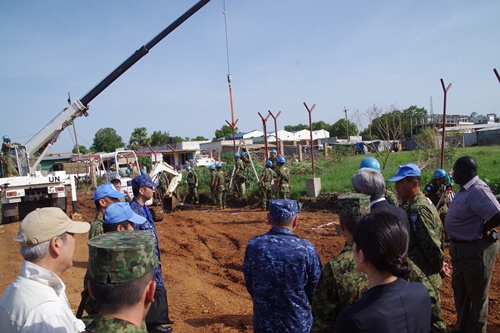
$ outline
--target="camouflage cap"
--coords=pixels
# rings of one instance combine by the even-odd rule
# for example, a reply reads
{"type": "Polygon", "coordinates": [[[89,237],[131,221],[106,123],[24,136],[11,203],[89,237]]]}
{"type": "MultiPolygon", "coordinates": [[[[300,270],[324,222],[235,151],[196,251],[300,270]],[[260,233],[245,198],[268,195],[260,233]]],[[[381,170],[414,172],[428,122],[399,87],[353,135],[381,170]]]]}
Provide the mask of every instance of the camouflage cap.
{"type": "Polygon", "coordinates": [[[146,274],[151,271],[158,265],[158,261],[154,251],[155,240],[153,235],[146,231],[133,231],[110,232],[94,237],[88,241],[89,253],[88,269],[90,278],[97,282],[106,283],[119,283],[134,280],[146,274]]]}
{"type": "Polygon", "coordinates": [[[338,206],[339,214],[342,213],[353,215],[364,215],[370,213],[370,196],[365,194],[357,193],[342,195],[338,197],[338,206]]]}
{"type": "Polygon", "coordinates": [[[269,213],[271,217],[276,219],[283,220],[288,218],[299,214],[299,209],[296,201],[288,199],[277,199],[270,202],[269,213]]]}

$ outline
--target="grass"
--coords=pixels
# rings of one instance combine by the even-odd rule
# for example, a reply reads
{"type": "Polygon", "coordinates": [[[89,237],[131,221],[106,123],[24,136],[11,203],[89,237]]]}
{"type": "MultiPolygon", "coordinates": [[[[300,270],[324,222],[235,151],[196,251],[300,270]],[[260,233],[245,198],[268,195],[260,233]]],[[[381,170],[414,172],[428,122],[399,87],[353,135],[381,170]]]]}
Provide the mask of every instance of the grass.
{"type": "MultiPolygon", "coordinates": [[[[315,177],[321,178],[322,193],[332,193],[337,192],[344,193],[352,191],[351,177],[358,170],[361,160],[369,155],[352,155],[349,151],[332,152],[327,160],[322,157],[315,158],[315,177]]],[[[468,155],[474,157],[478,164],[478,176],[487,183],[495,194],[500,194],[500,146],[487,146],[485,147],[471,147],[446,150],[444,168],[447,172],[453,165],[457,158],[468,155]]],[[[431,161],[428,154],[416,150],[391,153],[382,171],[383,176],[387,179],[396,173],[399,165],[410,163],[414,163],[422,167],[422,187],[429,182],[435,169],[440,167],[438,160],[431,161]]],[[[291,162],[287,164],[291,172],[291,197],[296,199],[306,196],[306,179],[312,178],[311,160],[306,162],[291,162]]],[[[197,168],[196,172],[199,177],[199,193],[208,193],[209,172],[207,168],[197,168]]],[[[247,186],[249,196],[259,199],[258,187],[249,170],[250,182],[247,186]]],[[[181,184],[180,189],[183,196],[187,193],[187,184],[181,184]]],[[[224,166],[227,172],[231,175],[232,163],[228,162],[224,166]]],[[[262,166],[255,164],[258,174],[262,171],[262,166]]],[[[433,152],[434,157],[440,157],[440,152],[433,152]]],[[[388,182],[388,187],[392,188],[393,184],[388,182]]],[[[381,162],[382,158],[374,156],[381,162]]]]}

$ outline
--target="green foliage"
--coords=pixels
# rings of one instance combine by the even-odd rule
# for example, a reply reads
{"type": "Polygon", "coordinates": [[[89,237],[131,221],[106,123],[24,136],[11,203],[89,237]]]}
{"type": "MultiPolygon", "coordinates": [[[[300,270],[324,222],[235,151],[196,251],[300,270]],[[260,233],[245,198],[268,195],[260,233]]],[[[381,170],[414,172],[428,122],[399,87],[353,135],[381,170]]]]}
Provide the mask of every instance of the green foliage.
{"type": "Polygon", "coordinates": [[[330,136],[335,137],[333,136],[342,137],[353,136],[358,134],[358,129],[356,125],[350,121],[342,118],[335,123],[331,126],[330,131],[330,136]]]}
{"type": "Polygon", "coordinates": [[[151,142],[151,146],[161,146],[166,144],[170,142],[170,136],[169,132],[161,131],[153,131],[153,132],[150,138],[151,142]]]}
{"type": "MultiPolygon", "coordinates": [[[[214,141],[219,138],[232,138],[233,132],[233,130],[231,126],[227,125],[223,125],[220,129],[216,130],[215,129],[215,134],[214,141]]],[[[234,133],[236,133],[238,132],[238,128],[236,126],[234,129],[234,133]]]]}
{"type": "Polygon", "coordinates": [[[196,137],[191,139],[191,141],[208,141],[208,139],[203,136],[198,136],[196,137]]]}
{"type": "Polygon", "coordinates": [[[151,141],[151,140],[148,136],[147,129],[144,127],[138,127],[140,128],[135,128],[132,133],[129,142],[129,148],[135,150],[142,147],[146,147],[150,145],[151,141]]]}
{"type": "Polygon", "coordinates": [[[103,128],[97,131],[94,137],[92,147],[91,145],[90,149],[95,152],[113,152],[117,148],[124,147],[125,145],[123,141],[121,136],[119,136],[113,128],[107,128],[103,128]]]}
{"type": "MultiPolygon", "coordinates": [[[[89,152],[87,148],[85,146],[81,145],[78,146],[80,154],[87,154],[89,152]]],[[[72,151],[72,153],[78,153],[77,148],[77,146],[75,145],[72,151]]]]}
{"type": "Polygon", "coordinates": [[[145,166],[147,170],[150,170],[152,163],[151,157],[149,156],[141,156],[139,157],[140,165],[144,168],[145,166]]]}
{"type": "Polygon", "coordinates": [[[299,125],[285,125],[283,130],[291,132],[298,131],[305,129],[309,129],[309,125],[301,124],[297,124],[299,125]]]}

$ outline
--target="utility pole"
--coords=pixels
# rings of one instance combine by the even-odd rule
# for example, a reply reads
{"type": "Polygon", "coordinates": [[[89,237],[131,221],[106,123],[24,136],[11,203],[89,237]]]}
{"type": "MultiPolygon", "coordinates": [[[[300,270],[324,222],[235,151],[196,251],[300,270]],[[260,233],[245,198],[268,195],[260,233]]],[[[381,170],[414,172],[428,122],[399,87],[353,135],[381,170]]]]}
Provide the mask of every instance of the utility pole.
{"type": "Polygon", "coordinates": [[[349,143],[350,140],[349,139],[348,122],[347,115],[348,108],[347,110],[345,106],[344,105],[344,110],[343,110],[345,113],[346,128],[347,142],[349,143]]]}

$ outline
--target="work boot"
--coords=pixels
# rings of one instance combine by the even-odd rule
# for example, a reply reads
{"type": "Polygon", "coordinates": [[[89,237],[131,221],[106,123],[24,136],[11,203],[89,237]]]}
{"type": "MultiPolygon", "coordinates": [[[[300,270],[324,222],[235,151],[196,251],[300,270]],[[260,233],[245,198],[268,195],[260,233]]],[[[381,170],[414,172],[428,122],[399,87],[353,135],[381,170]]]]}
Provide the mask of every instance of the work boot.
{"type": "Polygon", "coordinates": [[[173,328],[170,326],[163,326],[160,325],[156,326],[151,326],[147,327],[147,329],[148,333],[169,333],[173,332],[173,328]]]}

